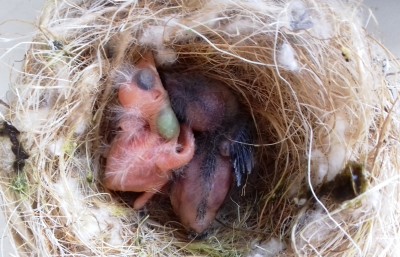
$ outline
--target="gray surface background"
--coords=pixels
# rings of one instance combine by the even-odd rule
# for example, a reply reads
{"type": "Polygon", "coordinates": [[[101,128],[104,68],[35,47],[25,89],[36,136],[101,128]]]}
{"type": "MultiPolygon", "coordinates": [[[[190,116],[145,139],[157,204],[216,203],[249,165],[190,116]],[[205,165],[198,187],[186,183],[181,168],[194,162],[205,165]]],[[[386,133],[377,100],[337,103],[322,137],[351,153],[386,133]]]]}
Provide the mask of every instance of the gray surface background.
{"type": "MultiPolygon", "coordinates": [[[[0,0],[0,96],[1,99],[5,99],[5,94],[9,87],[10,73],[13,69],[19,69],[25,52],[29,46],[29,41],[36,29],[35,25],[35,21],[39,15],[44,2],[43,0],[0,0]],[[4,39],[14,39],[10,41],[4,39]],[[11,48],[11,52],[7,53],[11,48]]],[[[400,0],[387,0],[383,1],[375,0],[366,0],[365,4],[371,7],[378,21],[377,25],[371,24],[375,21],[372,20],[368,28],[371,31],[377,36],[381,38],[383,43],[397,56],[400,56],[400,31],[399,27],[400,21],[400,0]]],[[[15,256],[15,250],[10,243],[7,233],[6,221],[0,211],[0,256],[15,256]]],[[[0,205],[2,204],[0,198],[0,205]]]]}

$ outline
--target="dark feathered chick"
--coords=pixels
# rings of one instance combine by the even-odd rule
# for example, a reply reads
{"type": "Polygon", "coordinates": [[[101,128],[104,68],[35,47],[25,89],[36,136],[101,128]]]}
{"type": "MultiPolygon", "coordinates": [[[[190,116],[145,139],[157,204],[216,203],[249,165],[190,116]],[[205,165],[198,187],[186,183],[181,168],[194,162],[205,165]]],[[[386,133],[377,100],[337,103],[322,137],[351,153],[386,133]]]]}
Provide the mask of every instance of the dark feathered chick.
{"type": "Polygon", "coordinates": [[[232,182],[235,178],[237,186],[243,185],[244,176],[250,173],[254,166],[253,152],[251,144],[251,125],[236,97],[227,86],[218,81],[196,73],[174,73],[162,72],[161,76],[163,84],[169,94],[172,107],[179,120],[192,128],[195,134],[196,151],[192,160],[183,170],[180,176],[173,182],[170,195],[171,202],[174,210],[185,227],[199,235],[206,231],[214,220],[230,189],[232,182]]]}

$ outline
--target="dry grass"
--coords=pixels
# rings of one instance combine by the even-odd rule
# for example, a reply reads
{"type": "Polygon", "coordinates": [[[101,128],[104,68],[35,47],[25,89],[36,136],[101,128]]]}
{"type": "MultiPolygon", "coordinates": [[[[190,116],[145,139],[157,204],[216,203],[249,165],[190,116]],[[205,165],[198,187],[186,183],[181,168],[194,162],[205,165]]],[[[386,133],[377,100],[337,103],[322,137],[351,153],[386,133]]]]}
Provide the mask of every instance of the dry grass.
{"type": "Polygon", "coordinates": [[[64,0],[48,1],[39,20],[38,33],[26,57],[23,73],[14,83],[10,109],[2,115],[21,131],[20,140],[30,155],[23,172],[13,172],[11,164],[14,157],[7,140],[3,139],[0,187],[9,226],[20,255],[145,256],[274,256],[278,251],[283,256],[394,256],[398,252],[400,207],[399,176],[399,108],[397,92],[397,75],[382,69],[389,61],[396,72],[399,65],[387,51],[365,32],[360,22],[360,3],[356,1],[271,1],[132,1],[64,0]],[[172,63],[179,63],[178,69],[196,70],[229,83],[250,110],[258,131],[257,154],[258,166],[242,192],[233,192],[221,213],[211,236],[206,241],[190,242],[173,216],[166,196],[159,196],[149,208],[149,213],[135,212],[101,187],[109,107],[115,98],[110,75],[124,63],[135,63],[144,51],[154,50],[160,67],[167,67],[172,63]],[[349,161],[362,164],[371,179],[366,192],[346,202],[335,202],[329,196],[319,194],[320,186],[340,173],[349,161]],[[306,194],[313,194],[316,200],[307,200],[306,194]]]}

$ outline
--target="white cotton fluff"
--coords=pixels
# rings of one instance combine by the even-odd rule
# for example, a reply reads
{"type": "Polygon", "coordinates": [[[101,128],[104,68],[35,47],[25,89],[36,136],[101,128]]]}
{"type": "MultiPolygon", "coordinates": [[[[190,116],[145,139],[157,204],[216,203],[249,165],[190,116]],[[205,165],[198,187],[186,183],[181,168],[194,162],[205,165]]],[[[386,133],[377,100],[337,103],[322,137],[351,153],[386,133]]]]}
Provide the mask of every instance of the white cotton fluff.
{"type": "Polygon", "coordinates": [[[89,125],[89,122],[85,121],[86,120],[81,119],[77,124],[75,127],[74,133],[78,135],[82,135],[87,129],[89,125]]]}
{"type": "Polygon", "coordinates": [[[15,159],[11,149],[11,143],[9,139],[4,137],[0,138],[0,164],[2,168],[3,166],[3,170],[9,173],[13,172],[13,163],[15,159]],[[12,156],[11,158],[9,157],[12,156]]]}
{"type": "Polygon", "coordinates": [[[149,46],[155,48],[155,58],[158,65],[167,65],[173,63],[177,58],[175,51],[166,45],[174,40],[188,40],[197,36],[205,29],[205,30],[216,28],[219,24],[220,19],[218,11],[219,9],[223,9],[226,5],[231,4],[231,1],[223,1],[212,1],[207,3],[198,11],[198,15],[194,14],[191,19],[180,18],[169,16],[165,17],[157,24],[151,25],[144,29],[142,34],[139,38],[139,43],[145,46],[149,46]]]}
{"type": "MultiPolygon", "coordinates": [[[[101,69],[100,65],[92,64],[85,68],[81,77],[76,86],[82,96],[82,99],[85,99],[85,95],[89,100],[90,97],[98,86],[101,79],[101,69]]],[[[79,136],[84,134],[90,126],[93,106],[92,105],[93,103],[89,101],[82,101],[75,111],[74,110],[74,115],[71,115],[71,125],[74,129],[74,133],[79,136]]]]}
{"type": "Polygon", "coordinates": [[[308,199],[304,198],[296,198],[298,197],[294,198],[294,201],[297,206],[302,206],[306,204],[308,199]]]}
{"type": "Polygon", "coordinates": [[[256,29],[254,25],[254,22],[248,19],[242,18],[238,18],[233,21],[227,24],[225,28],[224,26],[224,32],[230,34],[230,36],[239,36],[243,34],[248,35],[255,31],[256,29]]]}
{"type": "Polygon", "coordinates": [[[253,245],[253,250],[246,256],[249,257],[272,257],[276,256],[279,252],[283,251],[286,247],[283,241],[280,240],[276,238],[272,238],[268,241],[253,245]]]}
{"type": "Polygon", "coordinates": [[[156,26],[150,26],[145,29],[144,30],[142,35],[139,39],[139,43],[148,46],[152,46],[156,48],[159,48],[164,47],[164,40],[169,40],[169,27],[164,26],[160,26],[154,25],[156,26]]]}
{"type": "Polygon", "coordinates": [[[329,169],[327,176],[327,181],[333,180],[336,175],[344,168],[347,157],[347,147],[346,145],[347,141],[346,132],[349,125],[347,120],[342,115],[337,115],[335,120],[333,131],[329,134],[329,138],[326,143],[330,146],[329,151],[327,154],[329,169]]]}
{"type": "Polygon", "coordinates": [[[320,18],[314,18],[313,21],[314,26],[313,27],[310,31],[311,34],[317,38],[322,39],[329,39],[331,36],[332,38],[333,31],[332,33],[333,30],[330,23],[326,21],[327,20],[323,17],[318,17],[320,18]]]}
{"type": "Polygon", "coordinates": [[[302,229],[301,236],[297,245],[300,248],[311,243],[313,244],[325,241],[329,237],[329,233],[333,230],[337,229],[335,224],[330,220],[322,209],[317,209],[308,213],[304,222],[307,225],[302,229]]]}
{"type": "Polygon", "coordinates": [[[70,178],[61,179],[53,185],[56,194],[59,199],[59,206],[67,221],[67,225],[72,228],[73,233],[79,237],[81,241],[90,246],[92,240],[105,240],[108,244],[116,246],[122,245],[123,241],[119,234],[121,227],[121,225],[118,218],[114,217],[111,213],[111,209],[105,206],[94,206],[88,207],[84,196],[81,192],[78,179],[70,178]],[[106,238],[105,235],[109,235],[106,238]]]}
{"type": "Polygon", "coordinates": [[[298,61],[296,59],[296,55],[294,50],[292,46],[288,43],[283,43],[278,51],[278,56],[277,60],[279,65],[286,69],[290,71],[298,71],[299,67],[298,61]]]}
{"type": "Polygon", "coordinates": [[[82,211],[83,206],[82,204],[84,196],[80,192],[78,180],[71,178],[65,178],[65,180],[61,179],[56,183],[54,185],[54,189],[57,196],[59,197],[61,210],[64,212],[66,216],[69,221],[68,223],[73,223],[73,219],[77,218],[69,215],[76,214],[70,212],[70,208],[72,207],[76,210],[82,211]]]}
{"type": "Polygon", "coordinates": [[[177,56],[174,50],[169,48],[165,47],[165,42],[169,42],[174,31],[176,31],[176,22],[179,22],[175,19],[168,20],[167,18],[166,24],[162,26],[160,25],[155,25],[147,27],[143,32],[142,36],[139,39],[139,43],[143,45],[154,47],[156,49],[155,56],[157,64],[162,65],[172,63],[176,60],[177,56]]]}
{"type": "Polygon", "coordinates": [[[308,9],[304,2],[300,1],[293,1],[289,3],[288,12],[288,19],[290,26],[289,26],[293,31],[306,30],[312,28],[314,25],[308,9]]]}
{"type": "Polygon", "coordinates": [[[115,246],[122,245],[122,240],[118,233],[121,229],[121,224],[114,218],[110,216],[109,209],[104,207],[97,208],[90,208],[90,210],[83,212],[79,219],[74,228],[76,234],[85,242],[89,242],[94,239],[101,238],[111,245],[115,246]],[[105,231],[108,231],[109,235],[104,238],[105,231]]]}
{"type": "Polygon", "coordinates": [[[324,39],[329,39],[332,35],[332,29],[331,25],[327,21],[324,14],[320,12],[318,12],[316,8],[309,6],[302,1],[294,0],[289,3],[287,8],[286,15],[279,20],[279,26],[283,26],[293,31],[299,31],[306,30],[313,36],[317,38],[324,39]]]}
{"type": "Polygon", "coordinates": [[[317,149],[313,150],[310,157],[311,159],[311,182],[313,186],[317,186],[321,184],[322,184],[328,173],[329,165],[327,157],[321,150],[317,149]]]}
{"type": "Polygon", "coordinates": [[[65,138],[59,138],[59,139],[51,143],[47,146],[47,150],[49,150],[52,155],[55,156],[61,156],[64,152],[65,138]]]}
{"type": "Polygon", "coordinates": [[[167,65],[173,63],[177,60],[177,56],[176,52],[172,49],[165,47],[160,47],[162,48],[158,48],[156,53],[155,56],[155,60],[158,65],[167,65]]]}
{"type": "Polygon", "coordinates": [[[19,118],[13,121],[13,125],[21,132],[28,132],[26,131],[34,132],[38,132],[44,128],[46,128],[45,124],[49,121],[50,111],[52,111],[48,108],[43,108],[36,110],[22,111],[18,114],[17,118],[19,118]]]}

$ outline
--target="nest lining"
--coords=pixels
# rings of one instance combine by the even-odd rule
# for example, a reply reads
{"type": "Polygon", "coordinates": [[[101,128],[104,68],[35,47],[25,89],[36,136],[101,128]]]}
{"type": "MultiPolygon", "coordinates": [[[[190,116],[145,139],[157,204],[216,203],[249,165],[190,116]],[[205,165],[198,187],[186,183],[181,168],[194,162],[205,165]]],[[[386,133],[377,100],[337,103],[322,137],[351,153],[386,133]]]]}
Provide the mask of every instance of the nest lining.
{"type": "Polygon", "coordinates": [[[318,3],[311,1],[221,1],[75,1],[47,2],[39,21],[39,32],[27,55],[22,75],[15,83],[9,111],[4,115],[21,133],[18,139],[30,155],[23,170],[14,171],[11,164],[14,160],[9,141],[5,137],[1,173],[4,181],[1,185],[10,227],[20,254],[56,255],[175,256],[205,255],[210,256],[276,256],[312,256],[395,255],[399,236],[398,135],[399,130],[396,79],[383,71],[381,62],[391,56],[386,50],[366,34],[360,23],[360,3],[356,1],[329,1],[318,3]],[[134,64],[145,51],[154,51],[160,69],[179,64],[178,69],[193,70],[228,83],[249,109],[257,129],[257,167],[242,192],[233,192],[220,214],[212,235],[205,241],[188,241],[161,194],[149,207],[149,213],[136,212],[111,195],[101,186],[109,106],[116,98],[111,74],[127,63],[134,64]],[[336,202],[328,195],[320,195],[319,187],[328,181],[333,181],[349,162],[360,163],[370,178],[366,191],[345,202],[336,202]],[[309,200],[308,194],[314,195],[314,200],[309,200]]]}

